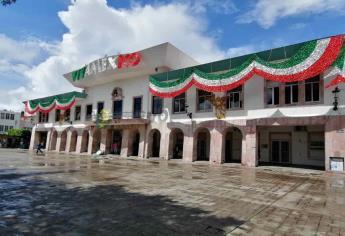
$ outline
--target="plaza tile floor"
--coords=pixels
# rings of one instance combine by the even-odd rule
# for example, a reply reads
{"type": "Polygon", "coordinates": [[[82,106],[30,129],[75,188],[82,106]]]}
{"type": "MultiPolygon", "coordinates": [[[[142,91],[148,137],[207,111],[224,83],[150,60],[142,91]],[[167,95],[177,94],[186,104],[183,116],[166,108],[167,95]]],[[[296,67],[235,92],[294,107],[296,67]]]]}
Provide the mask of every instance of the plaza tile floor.
{"type": "Polygon", "coordinates": [[[25,151],[0,149],[0,235],[219,235],[345,235],[345,175],[309,170],[275,167],[244,168],[237,164],[230,164],[214,167],[204,163],[189,164],[173,161],[111,159],[103,163],[93,162],[85,156],[53,154],[38,156],[25,151]]]}

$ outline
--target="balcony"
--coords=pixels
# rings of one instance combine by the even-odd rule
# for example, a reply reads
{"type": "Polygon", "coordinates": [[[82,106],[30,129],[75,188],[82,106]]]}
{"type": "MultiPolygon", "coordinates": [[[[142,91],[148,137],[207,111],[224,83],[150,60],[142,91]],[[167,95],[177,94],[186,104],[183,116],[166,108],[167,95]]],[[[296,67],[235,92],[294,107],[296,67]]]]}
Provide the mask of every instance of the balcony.
{"type": "MultiPolygon", "coordinates": [[[[144,112],[119,112],[121,113],[116,113],[110,114],[110,116],[108,120],[104,121],[106,126],[107,125],[122,125],[145,124],[149,123],[150,113],[144,112]]],[[[95,114],[88,120],[90,121],[92,120],[93,122],[98,123],[96,114],[95,114]]]]}

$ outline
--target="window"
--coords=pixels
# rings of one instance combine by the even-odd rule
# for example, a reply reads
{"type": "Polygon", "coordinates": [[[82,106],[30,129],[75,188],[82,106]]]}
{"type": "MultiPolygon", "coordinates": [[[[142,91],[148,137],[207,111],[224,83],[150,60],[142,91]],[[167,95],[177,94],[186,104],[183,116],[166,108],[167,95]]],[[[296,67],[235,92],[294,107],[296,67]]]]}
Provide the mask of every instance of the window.
{"type": "Polygon", "coordinates": [[[2,125],[0,125],[0,131],[1,133],[4,129],[4,126],[2,125]]]}
{"type": "Polygon", "coordinates": [[[5,126],[4,129],[5,132],[7,132],[9,127],[7,126],[5,126]]]}
{"type": "Polygon", "coordinates": [[[267,101],[267,105],[279,105],[279,84],[277,83],[269,83],[267,87],[266,94],[267,101]]]}
{"type": "Polygon", "coordinates": [[[314,77],[305,81],[305,101],[308,102],[316,102],[320,100],[320,80],[319,76],[315,77],[314,77]]]}
{"type": "Polygon", "coordinates": [[[116,100],[114,101],[113,102],[113,118],[116,119],[121,119],[122,117],[122,110],[123,104],[122,100],[116,100]]]}
{"type": "Polygon", "coordinates": [[[75,109],[75,113],[74,120],[76,121],[80,121],[81,117],[81,106],[76,106],[75,109]]]}
{"type": "Polygon", "coordinates": [[[198,107],[197,105],[198,111],[212,111],[212,106],[210,101],[208,100],[212,97],[212,93],[205,91],[201,90],[197,90],[198,100],[198,107]]]}
{"type": "Polygon", "coordinates": [[[227,92],[227,96],[226,107],[227,109],[242,108],[242,86],[240,86],[236,88],[227,92]]]}
{"type": "Polygon", "coordinates": [[[157,96],[152,96],[152,114],[160,114],[162,113],[163,105],[163,99],[157,96]]]}
{"type": "Polygon", "coordinates": [[[9,126],[9,130],[13,129],[13,126],[9,126]]]}
{"type": "Polygon", "coordinates": [[[64,121],[69,122],[70,120],[70,109],[66,109],[68,110],[65,110],[64,115],[64,121]]]}
{"type": "Polygon", "coordinates": [[[14,120],[14,114],[11,114],[10,117],[11,120],[14,120]]]}
{"type": "Polygon", "coordinates": [[[133,104],[133,118],[141,118],[142,101],[142,97],[134,97],[133,104]]]}
{"type": "Polygon", "coordinates": [[[39,123],[44,123],[48,122],[48,113],[45,113],[39,112],[39,123]]]}
{"type": "Polygon", "coordinates": [[[5,119],[5,113],[1,113],[1,119],[5,119]]]}
{"type": "Polygon", "coordinates": [[[60,121],[60,117],[61,111],[60,110],[56,110],[55,113],[55,121],[58,122],[60,121]]]}
{"type": "Polygon", "coordinates": [[[324,138],[324,133],[320,132],[310,132],[309,135],[309,158],[315,160],[323,160],[324,158],[325,145],[324,138]]]}
{"type": "Polygon", "coordinates": [[[285,104],[291,104],[298,103],[298,91],[299,89],[298,82],[292,82],[290,83],[286,83],[285,86],[285,104]]]}
{"type": "Polygon", "coordinates": [[[104,108],[104,102],[98,102],[97,105],[97,114],[100,114],[104,108]]]}
{"type": "Polygon", "coordinates": [[[86,120],[91,120],[92,118],[92,105],[90,104],[91,105],[86,105],[86,118],[85,116],[86,120]]]}
{"type": "Polygon", "coordinates": [[[186,103],[185,100],[186,100],[185,97],[185,93],[183,93],[173,98],[173,112],[176,113],[182,113],[186,111],[185,104],[186,103]]]}
{"type": "Polygon", "coordinates": [[[9,120],[10,118],[10,114],[8,113],[6,113],[6,120],[9,120]]]}

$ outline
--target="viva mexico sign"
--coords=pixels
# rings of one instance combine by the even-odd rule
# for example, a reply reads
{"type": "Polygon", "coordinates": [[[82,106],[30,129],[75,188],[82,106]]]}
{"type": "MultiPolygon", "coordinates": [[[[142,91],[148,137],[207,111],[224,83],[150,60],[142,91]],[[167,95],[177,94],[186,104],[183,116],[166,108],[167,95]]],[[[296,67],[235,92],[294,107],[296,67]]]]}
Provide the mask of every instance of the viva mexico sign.
{"type": "Polygon", "coordinates": [[[134,67],[138,65],[140,63],[141,59],[141,55],[137,52],[129,54],[122,54],[114,56],[107,56],[103,58],[94,61],[90,63],[78,70],[72,72],[72,80],[74,81],[82,79],[87,76],[92,75],[109,70],[125,68],[134,67]]]}

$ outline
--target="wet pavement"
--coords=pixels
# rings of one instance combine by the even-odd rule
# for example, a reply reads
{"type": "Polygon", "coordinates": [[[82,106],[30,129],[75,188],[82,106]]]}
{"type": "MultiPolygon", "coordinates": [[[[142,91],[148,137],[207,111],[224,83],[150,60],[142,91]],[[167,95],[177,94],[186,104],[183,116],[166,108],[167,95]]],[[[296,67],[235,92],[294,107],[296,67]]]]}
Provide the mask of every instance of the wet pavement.
{"type": "Polygon", "coordinates": [[[265,166],[254,169],[244,168],[237,164],[230,164],[219,166],[210,166],[204,163],[188,164],[174,161],[130,160],[119,159],[107,160],[103,163],[93,162],[85,156],[50,154],[43,156],[36,156],[24,151],[0,149],[0,235],[219,235],[345,235],[345,175],[328,173],[320,171],[265,166]]]}

